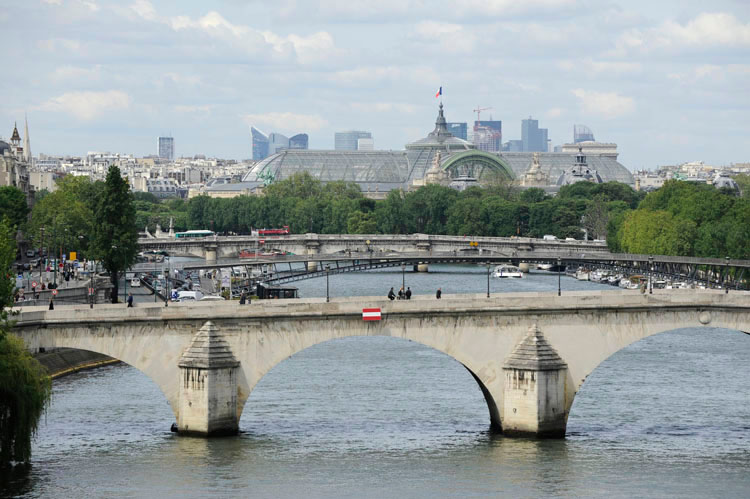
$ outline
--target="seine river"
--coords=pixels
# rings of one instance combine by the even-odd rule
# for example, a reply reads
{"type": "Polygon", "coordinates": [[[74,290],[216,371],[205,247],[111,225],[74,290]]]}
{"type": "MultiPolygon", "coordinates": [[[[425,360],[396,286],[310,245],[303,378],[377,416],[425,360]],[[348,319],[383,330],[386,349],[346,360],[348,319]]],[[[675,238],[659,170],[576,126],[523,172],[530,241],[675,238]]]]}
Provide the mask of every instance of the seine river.
{"type": "MultiPolygon", "coordinates": [[[[566,439],[549,441],[510,439],[489,433],[489,415],[482,394],[469,373],[453,359],[421,345],[394,338],[349,338],[318,345],[295,355],[272,370],[254,390],[242,415],[239,437],[207,440],[179,437],[168,430],[175,418],[158,388],[144,375],[127,365],[116,365],[56,380],[51,407],[43,419],[34,445],[32,469],[26,475],[3,477],[5,494],[27,497],[426,497],[747,497],[750,493],[750,337],[734,330],[684,329],[653,336],[624,349],[603,363],[585,382],[572,407],[566,439]]],[[[478,266],[435,267],[427,274],[406,273],[406,283],[417,293],[434,293],[439,285],[445,294],[486,290],[486,271],[478,266]]],[[[401,270],[330,277],[331,296],[386,294],[390,286],[401,287],[401,270]]],[[[491,280],[492,292],[557,290],[557,275],[537,273],[524,280],[491,280]]],[[[298,282],[301,296],[325,296],[325,279],[298,282]]],[[[605,287],[562,277],[563,290],[605,287]]]]}

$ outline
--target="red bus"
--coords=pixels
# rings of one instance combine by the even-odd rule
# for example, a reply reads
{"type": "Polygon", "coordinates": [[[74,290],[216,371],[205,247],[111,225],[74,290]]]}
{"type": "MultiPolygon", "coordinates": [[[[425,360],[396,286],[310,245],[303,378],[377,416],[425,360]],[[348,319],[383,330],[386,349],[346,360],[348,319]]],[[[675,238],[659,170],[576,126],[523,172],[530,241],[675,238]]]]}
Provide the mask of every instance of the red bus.
{"type": "Polygon", "coordinates": [[[290,234],[289,226],[283,226],[283,228],[277,229],[258,229],[257,231],[253,231],[253,235],[264,236],[275,236],[286,235],[290,234]]]}

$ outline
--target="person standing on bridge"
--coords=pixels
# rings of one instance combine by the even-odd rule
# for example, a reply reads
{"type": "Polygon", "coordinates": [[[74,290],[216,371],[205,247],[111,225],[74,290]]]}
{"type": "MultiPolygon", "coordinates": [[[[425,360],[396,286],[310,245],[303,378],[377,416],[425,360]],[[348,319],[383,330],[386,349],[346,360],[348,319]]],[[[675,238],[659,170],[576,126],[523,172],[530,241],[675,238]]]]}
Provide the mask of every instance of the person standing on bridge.
{"type": "Polygon", "coordinates": [[[441,299],[442,293],[441,288],[438,288],[437,292],[436,290],[436,299],[441,299]]]}
{"type": "Polygon", "coordinates": [[[50,297],[49,306],[48,310],[54,310],[54,302],[52,297],[50,297]]]}
{"type": "Polygon", "coordinates": [[[239,305],[245,305],[246,301],[246,295],[245,291],[243,291],[240,297],[239,305]]]}
{"type": "Polygon", "coordinates": [[[407,289],[405,293],[405,296],[407,300],[411,300],[410,299],[412,295],[412,290],[411,292],[410,287],[407,287],[407,289]]]}
{"type": "Polygon", "coordinates": [[[127,300],[127,308],[133,308],[133,296],[131,291],[128,295],[127,300]]]}

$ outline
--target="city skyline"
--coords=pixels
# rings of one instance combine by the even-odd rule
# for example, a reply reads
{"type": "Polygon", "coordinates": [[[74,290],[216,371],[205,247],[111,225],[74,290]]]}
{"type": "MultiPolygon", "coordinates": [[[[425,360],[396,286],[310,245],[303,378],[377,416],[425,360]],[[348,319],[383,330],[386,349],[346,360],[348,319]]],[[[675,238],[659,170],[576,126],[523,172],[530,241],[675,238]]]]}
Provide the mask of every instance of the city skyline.
{"type": "Polygon", "coordinates": [[[573,142],[573,124],[586,124],[600,141],[617,143],[621,161],[631,170],[699,160],[714,164],[748,161],[750,125],[742,118],[750,104],[744,81],[750,72],[750,6],[737,1],[719,0],[706,9],[704,2],[600,2],[564,0],[537,0],[523,3],[502,0],[426,6],[420,2],[323,1],[316,7],[291,0],[213,3],[136,0],[122,4],[103,0],[42,0],[7,5],[0,15],[0,39],[9,49],[0,105],[1,134],[6,140],[14,122],[21,122],[26,111],[35,153],[81,155],[93,150],[152,155],[154,138],[168,128],[180,145],[180,156],[201,155],[240,159],[252,157],[250,125],[290,136],[301,130],[308,133],[311,149],[334,149],[334,132],[349,129],[372,131],[379,149],[397,149],[426,134],[435,116],[437,87],[442,86],[447,121],[474,123],[476,107],[493,107],[481,117],[505,121],[504,141],[521,139],[521,120],[533,115],[548,129],[552,146],[573,142]]]}

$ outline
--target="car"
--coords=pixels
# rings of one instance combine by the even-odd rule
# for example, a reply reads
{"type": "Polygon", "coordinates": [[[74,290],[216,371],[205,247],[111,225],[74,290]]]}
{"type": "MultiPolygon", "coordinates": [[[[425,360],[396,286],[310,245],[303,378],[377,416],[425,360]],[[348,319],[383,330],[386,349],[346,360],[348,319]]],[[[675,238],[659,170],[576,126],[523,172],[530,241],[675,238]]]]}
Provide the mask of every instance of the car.
{"type": "Polygon", "coordinates": [[[26,263],[23,263],[22,267],[24,271],[29,271],[31,268],[30,264],[28,262],[24,262],[26,263]]]}
{"type": "Polygon", "coordinates": [[[35,255],[35,251],[32,249],[30,249],[26,251],[26,256],[30,258],[33,258],[35,255]]]}
{"type": "Polygon", "coordinates": [[[30,266],[33,268],[37,268],[40,264],[40,259],[34,259],[30,261],[30,266]]]}

